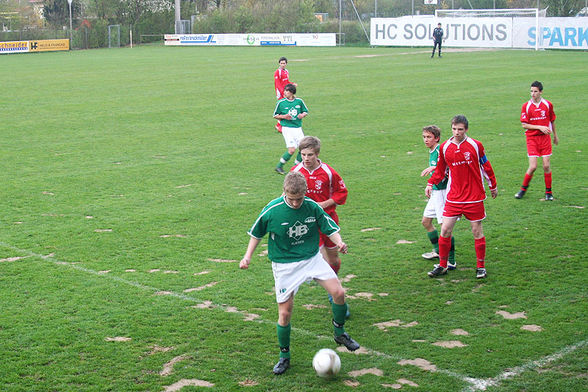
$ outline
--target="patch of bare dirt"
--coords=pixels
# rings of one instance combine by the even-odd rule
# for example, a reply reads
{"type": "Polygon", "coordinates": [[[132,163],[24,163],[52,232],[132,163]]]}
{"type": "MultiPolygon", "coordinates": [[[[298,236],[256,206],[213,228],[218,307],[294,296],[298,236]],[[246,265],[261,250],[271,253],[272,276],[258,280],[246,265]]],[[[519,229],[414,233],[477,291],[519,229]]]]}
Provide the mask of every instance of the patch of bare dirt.
{"type": "Polygon", "coordinates": [[[213,309],[214,307],[213,303],[210,301],[204,301],[203,303],[192,306],[192,308],[203,309],[213,309]]]}
{"type": "Polygon", "coordinates": [[[382,229],[378,227],[373,227],[371,228],[366,228],[359,230],[362,232],[369,232],[374,231],[382,229]]]}
{"type": "Polygon", "coordinates": [[[238,385],[245,386],[255,386],[259,384],[259,383],[253,380],[247,379],[238,383],[240,384],[238,385]]]}
{"type": "Polygon", "coordinates": [[[206,270],[205,270],[203,271],[202,271],[198,273],[195,273],[192,275],[196,276],[208,274],[211,272],[206,270]]]}
{"type": "Polygon", "coordinates": [[[397,379],[398,383],[414,387],[418,387],[419,385],[409,380],[405,379],[397,379]]]}
{"type": "Polygon", "coordinates": [[[347,353],[351,353],[356,355],[365,354],[369,354],[369,352],[366,348],[362,347],[352,352],[353,351],[349,351],[346,347],[342,346],[338,346],[336,349],[337,351],[347,353]]]}
{"type": "Polygon", "coordinates": [[[543,329],[541,326],[537,325],[524,325],[519,329],[534,332],[539,332],[543,330],[543,329]]]}
{"type": "Polygon", "coordinates": [[[446,348],[455,348],[464,347],[468,346],[460,341],[452,340],[454,341],[441,341],[433,343],[431,344],[433,345],[446,348]]]}
{"type": "Polygon", "coordinates": [[[301,306],[305,308],[305,309],[310,310],[320,308],[318,309],[326,308],[326,305],[307,304],[305,304],[301,306]]]}
{"type": "Polygon", "coordinates": [[[169,376],[173,371],[173,367],[176,363],[189,358],[189,356],[185,355],[181,355],[176,357],[175,357],[171,360],[163,365],[163,369],[159,374],[160,376],[165,377],[169,376]]]}
{"type": "Polygon", "coordinates": [[[407,328],[412,327],[418,325],[418,322],[414,321],[407,323],[401,320],[397,319],[398,320],[394,320],[378,323],[372,325],[375,326],[381,330],[386,331],[388,331],[388,328],[393,327],[398,327],[407,328]]]}
{"type": "Polygon", "coordinates": [[[352,380],[346,380],[342,383],[347,386],[356,388],[357,387],[361,385],[358,381],[352,380]]]}
{"type": "Polygon", "coordinates": [[[412,365],[418,367],[423,370],[435,372],[437,369],[435,365],[428,361],[424,359],[420,358],[417,358],[413,360],[401,360],[397,362],[398,364],[402,366],[407,365],[412,365]]]}
{"type": "Polygon", "coordinates": [[[449,332],[451,333],[451,334],[459,336],[466,336],[470,334],[466,331],[462,329],[455,329],[449,332]]]}
{"type": "Polygon", "coordinates": [[[0,258],[0,262],[12,262],[24,259],[29,257],[31,256],[24,256],[20,257],[18,256],[16,257],[12,257],[1,259],[0,258]]]}
{"type": "Polygon", "coordinates": [[[217,282],[211,282],[209,283],[199,287],[193,288],[191,288],[183,290],[184,293],[187,293],[195,291],[200,291],[214,286],[219,283],[217,282]]]}
{"type": "Polygon", "coordinates": [[[132,339],[128,337],[123,337],[120,336],[116,337],[107,337],[106,336],[105,341],[112,342],[124,342],[131,341],[132,339]]]}
{"type": "Polygon", "coordinates": [[[351,274],[349,274],[339,280],[344,283],[348,283],[352,279],[357,277],[358,276],[351,274]]]}
{"type": "Polygon", "coordinates": [[[402,388],[402,385],[400,384],[380,384],[385,388],[390,388],[395,389],[397,390],[402,388]]]}
{"type": "Polygon", "coordinates": [[[411,244],[415,243],[415,241],[411,241],[402,239],[396,242],[396,244],[411,244]]]}
{"type": "Polygon", "coordinates": [[[240,262],[237,260],[225,259],[217,258],[209,258],[208,261],[211,261],[219,263],[233,263],[240,262]]]}
{"type": "Polygon", "coordinates": [[[522,318],[523,319],[527,319],[527,317],[524,311],[523,312],[511,313],[504,311],[501,310],[494,313],[502,316],[506,319],[518,319],[522,318]]]}
{"type": "Polygon", "coordinates": [[[377,376],[383,376],[383,371],[377,368],[369,368],[367,369],[362,369],[348,372],[348,376],[356,378],[354,377],[362,376],[367,374],[371,374],[377,376]]]}
{"type": "Polygon", "coordinates": [[[175,392],[181,389],[186,386],[209,387],[213,387],[214,384],[203,380],[193,379],[181,379],[181,380],[173,384],[164,387],[164,392],[175,392]]]}

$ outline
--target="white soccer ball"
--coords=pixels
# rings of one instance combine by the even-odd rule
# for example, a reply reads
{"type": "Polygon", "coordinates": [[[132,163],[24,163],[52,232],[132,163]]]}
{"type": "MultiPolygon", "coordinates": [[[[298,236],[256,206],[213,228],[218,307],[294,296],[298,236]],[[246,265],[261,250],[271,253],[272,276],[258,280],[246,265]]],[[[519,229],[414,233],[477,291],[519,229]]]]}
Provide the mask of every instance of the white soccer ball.
{"type": "Polygon", "coordinates": [[[340,371],[341,366],[341,362],[339,357],[334,350],[325,348],[318,351],[315,355],[312,363],[315,370],[318,376],[323,377],[327,377],[335,375],[340,371]]]}

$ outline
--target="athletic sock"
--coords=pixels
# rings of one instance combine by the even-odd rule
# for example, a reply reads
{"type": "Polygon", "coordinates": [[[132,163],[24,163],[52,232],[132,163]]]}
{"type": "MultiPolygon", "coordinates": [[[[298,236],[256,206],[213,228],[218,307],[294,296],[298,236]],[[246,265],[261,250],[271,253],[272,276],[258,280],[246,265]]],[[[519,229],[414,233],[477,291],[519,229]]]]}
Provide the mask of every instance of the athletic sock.
{"type": "Polygon", "coordinates": [[[341,335],[346,331],[344,330],[345,318],[348,308],[346,303],[339,305],[333,302],[332,305],[333,323],[335,336],[339,336],[341,335]]]}
{"type": "Polygon", "coordinates": [[[449,252],[448,261],[451,264],[455,264],[455,241],[453,235],[451,238],[451,243],[449,252]]]}
{"type": "Polygon", "coordinates": [[[551,187],[552,189],[552,173],[550,172],[548,173],[544,173],[545,185],[546,189],[546,193],[547,193],[551,194],[552,192],[551,187]]]}
{"type": "Polygon", "coordinates": [[[532,179],[533,175],[530,175],[526,173],[525,174],[522,186],[521,185],[521,190],[525,191],[528,189],[530,182],[532,179]]]}
{"type": "Polygon", "coordinates": [[[439,253],[439,248],[438,241],[439,239],[438,232],[435,228],[433,231],[429,232],[427,232],[427,235],[429,239],[433,246],[436,253],[439,253]]]}
{"type": "Polygon", "coordinates": [[[280,159],[279,164],[278,162],[278,167],[283,167],[283,166],[292,156],[292,154],[289,154],[287,150],[280,159]]]}
{"type": "Polygon", "coordinates": [[[450,237],[446,237],[440,236],[438,241],[439,245],[439,253],[438,251],[440,261],[439,265],[444,268],[447,268],[448,256],[450,249],[451,245],[451,241],[450,237]]]}
{"type": "Polygon", "coordinates": [[[280,348],[280,358],[290,358],[290,344],[291,324],[284,326],[277,324],[277,332],[278,340],[280,348]]]}
{"type": "Polygon", "coordinates": [[[485,237],[481,237],[483,238],[475,239],[475,250],[477,261],[477,268],[483,268],[485,267],[486,245],[486,241],[485,237]]]}

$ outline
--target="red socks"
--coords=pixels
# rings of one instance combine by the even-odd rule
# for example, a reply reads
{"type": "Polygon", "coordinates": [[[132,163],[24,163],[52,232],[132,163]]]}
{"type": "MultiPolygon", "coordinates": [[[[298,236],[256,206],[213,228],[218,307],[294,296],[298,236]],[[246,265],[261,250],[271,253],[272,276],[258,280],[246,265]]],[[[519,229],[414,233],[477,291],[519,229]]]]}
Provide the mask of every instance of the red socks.
{"type": "Polygon", "coordinates": [[[525,174],[523,182],[521,189],[521,190],[526,191],[533,176],[526,173],[525,174]]]}
{"type": "Polygon", "coordinates": [[[440,261],[439,265],[444,268],[447,268],[447,265],[448,257],[451,245],[451,237],[446,238],[446,237],[439,236],[438,242],[439,248],[439,257],[440,261]]]}
{"type": "Polygon", "coordinates": [[[548,173],[544,173],[545,185],[546,189],[546,193],[551,193],[552,183],[552,173],[550,172],[548,173]]]}
{"type": "Polygon", "coordinates": [[[475,250],[477,262],[477,268],[484,268],[485,266],[486,245],[486,241],[485,237],[483,237],[479,239],[475,239],[475,250]]]}

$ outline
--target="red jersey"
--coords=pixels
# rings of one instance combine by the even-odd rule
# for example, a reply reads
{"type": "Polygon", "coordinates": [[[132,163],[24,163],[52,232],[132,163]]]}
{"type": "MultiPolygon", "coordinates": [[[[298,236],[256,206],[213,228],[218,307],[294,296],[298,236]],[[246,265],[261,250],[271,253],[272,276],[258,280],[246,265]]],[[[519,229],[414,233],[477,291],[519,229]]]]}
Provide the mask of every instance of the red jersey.
{"type": "Polygon", "coordinates": [[[303,163],[299,163],[290,170],[302,173],[305,177],[307,182],[307,189],[306,196],[317,202],[325,201],[332,198],[337,204],[324,210],[337,222],[338,218],[335,211],[336,205],[342,205],[346,202],[348,191],[342,178],[334,169],[327,164],[319,161],[319,166],[311,172],[304,167],[303,163]]]}
{"type": "Polygon", "coordinates": [[[283,70],[279,68],[274,72],[274,78],[276,95],[276,99],[280,99],[284,98],[283,92],[286,85],[290,83],[289,78],[289,73],[287,69],[283,70]]]}
{"type": "Polygon", "coordinates": [[[485,154],[483,146],[480,142],[466,136],[464,140],[458,144],[455,142],[453,137],[441,144],[439,152],[439,157],[436,169],[427,184],[432,186],[442,181],[445,175],[446,168],[449,168],[449,177],[447,187],[447,201],[455,203],[470,203],[482,201],[486,199],[486,193],[484,185],[484,178],[488,183],[491,190],[497,187],[494,173],[492,167],[485,154]]]}
{"type": "MultiPolygon", "coordinates": [[[[556,116],[554,112],[552,103],[542,98],[538,105],[531,100],[523,104],[520,119],[521,123],[526,123],[532,125],[539,125],[548,127],[553,130],[552,124],[555,120],[556,116]]],[[[544,133],[535,129],[526,129],[525,135],[530,136],[544,135],[544,133]]]]}

